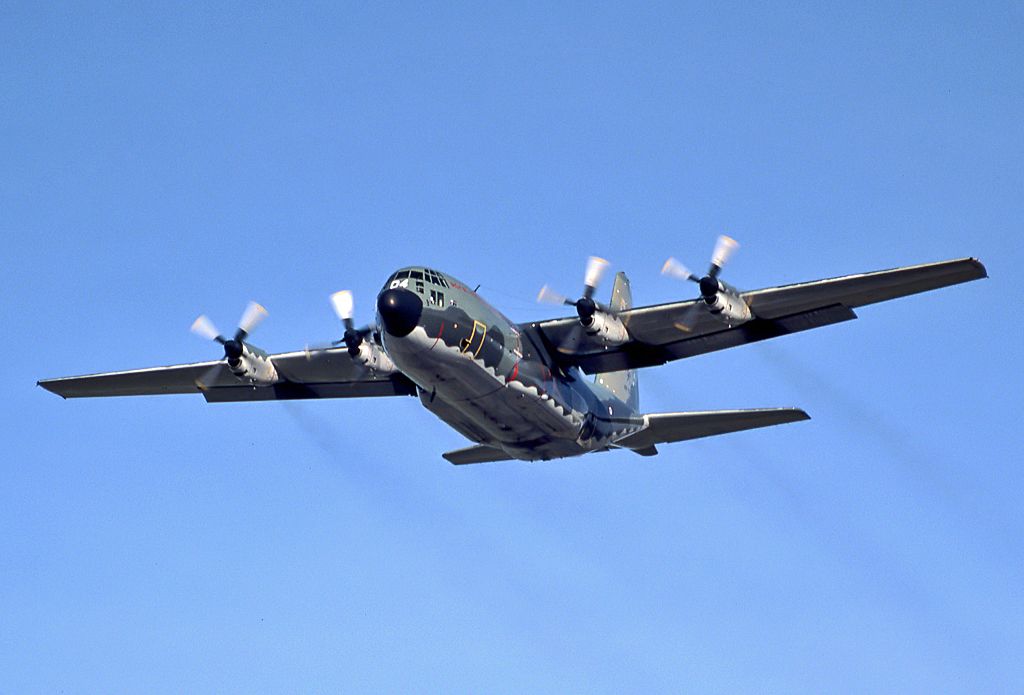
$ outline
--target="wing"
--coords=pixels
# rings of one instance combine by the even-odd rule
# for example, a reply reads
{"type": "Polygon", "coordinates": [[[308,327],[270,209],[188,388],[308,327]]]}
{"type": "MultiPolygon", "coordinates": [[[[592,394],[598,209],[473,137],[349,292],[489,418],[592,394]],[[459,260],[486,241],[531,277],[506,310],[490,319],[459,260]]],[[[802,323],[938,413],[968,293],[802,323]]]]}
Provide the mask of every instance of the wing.
{"type": "Polygon", "coordinates": [[[344,348],[316,352],[309,355],[304,351],[275,354],[270,357],[282,381],[274,385],[256,387],[235,377],[223,361],[215,361],[38,381],[40,386],[65,398],[200,393],[210,402],[277,400],[407,395],[416,395],[415,385],[402,374],[375,374],[352,360],[344,348]]]}
{"type": "Polygon", "coordinates": [[[607,347],[585,339],[576,346],[569,343],[580,333],[573,330],[579,323],[576,317],[524,324],[519,327],[545,348],[564,367],[575,366],[590,374],[659,365],[674,360],[810,329],[856,318],[853,308],[986,277],[986,269],[977,259],[967,258],[758,290],[741,294],[756,318],[734,328],[728,327],[706,312],[698,312],[696,321],[683,321],[689,308],[700,299],[638,308],[622,312],[620,317],[629,330],[630,340],[621,346],[607,347]]]}

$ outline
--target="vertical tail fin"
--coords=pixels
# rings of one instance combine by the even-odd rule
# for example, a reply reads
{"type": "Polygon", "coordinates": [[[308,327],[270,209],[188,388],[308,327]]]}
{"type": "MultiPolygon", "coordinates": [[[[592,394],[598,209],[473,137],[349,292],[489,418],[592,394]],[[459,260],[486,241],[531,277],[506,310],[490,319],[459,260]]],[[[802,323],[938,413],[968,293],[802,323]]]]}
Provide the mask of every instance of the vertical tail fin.
{"type": "MultiPolygon", "coordinates": [[[[595,381],[607,388],[617,397],[635,410],[639,411],[639,403],[638,382],[636,370],[627,370],[625,371],[608,373],[596,375],[595,381]]],[[[609,306],[616,311],[621,311],[632,308],[632,298],[629,280],[623,271],[616,274],[609,306]]]]}

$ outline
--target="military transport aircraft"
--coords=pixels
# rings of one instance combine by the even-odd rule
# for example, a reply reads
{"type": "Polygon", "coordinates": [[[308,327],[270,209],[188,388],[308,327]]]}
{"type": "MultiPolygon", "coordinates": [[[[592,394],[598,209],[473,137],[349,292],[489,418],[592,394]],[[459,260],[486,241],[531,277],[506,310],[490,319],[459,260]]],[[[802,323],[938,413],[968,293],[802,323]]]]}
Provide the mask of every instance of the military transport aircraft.
{"type": "Polygon", "coordinates": [[[65,398],[188,393],[201,393],[208,402],[395,396],[418,396],[423,406],[475,444],[443,455],[450,463],[463,464],[515,459],[546,460],[622,448],[647,457],[657,453],[656,445],[809,419],[802,409],[784,408],[642,414],[639,409],[636,369],[853,319],[856,307],[986,277],[986,269],[977,259],[967,258],[744,292],[721,281],[720,272],[738,244],[724,235],[717,240],[708,272],[701,277],[669,258],[662,272],[699,285],[698,298],[633,309],[629,282],[624,273],[616,274],[608,305],[594,298],[609,263],[593,256],[587,263],[582,296],[573,300],[545,287],[537,299],[575,307],[575,317],[515,324],[455,277],[424,267],[405,267],[389,277],[376,299],[376,323],[356,327],[352,293],[341,290],[330,300],[345,329],[342,338],[329,346],[270,355],[248,342],[249,334],[267,313],[260,305],[250,302],[233,337],[224,337],[204,315],[197,318],[191,330],[222,345],[225,358],[199,363],[44,380],[38,385],[65,398]]]}

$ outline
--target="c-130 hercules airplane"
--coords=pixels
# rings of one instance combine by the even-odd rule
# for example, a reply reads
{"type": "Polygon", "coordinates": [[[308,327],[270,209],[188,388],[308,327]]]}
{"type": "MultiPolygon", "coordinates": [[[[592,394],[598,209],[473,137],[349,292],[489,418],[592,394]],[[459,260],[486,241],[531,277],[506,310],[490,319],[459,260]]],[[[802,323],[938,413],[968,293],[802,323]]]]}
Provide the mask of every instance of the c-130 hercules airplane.
{"type": "Polygon", "coordinates": [[[353,295],[345,290],[331,296],[332,305],[345,327],[342,339],[325,348],[269,355],[248,342],[249,334],[267,313],[259,304],[250,303],[233,338],[224,338],[204,315],[197,318],[191,330],[224,346],[223,360],[45,380],[38,385],[65,398],[190,393],[201,393],[208,402],[220,402],[417,395],[424,407],[476,444],[442,455],[454,465],[507,460],[548,460],[622,448],[647,457],[658,453],[656,445],[809,419],[802,409],[784,408],[642,414],[639,410],[637,369],[857,318],[854,308],[988,276],[978,259],[967,258],[744,292],[720,280],[721,270],[738,245],[723,235],[715,246],[708,272],[699,277],[671,258],[664,264],[663,273],[698,284],[699,298],[633,309],[629,282],[624,272],[616,274],[608,305],[593,298],[609,263],[591,256],[586,268],[582,297],[573,301],[545,287],[537,299],[575,307],[576,317],[515,324],[454,277],[425,267],[406,267],[392,274],[377,296],[377,322],[358,329],[353,320],[353,295]]]}

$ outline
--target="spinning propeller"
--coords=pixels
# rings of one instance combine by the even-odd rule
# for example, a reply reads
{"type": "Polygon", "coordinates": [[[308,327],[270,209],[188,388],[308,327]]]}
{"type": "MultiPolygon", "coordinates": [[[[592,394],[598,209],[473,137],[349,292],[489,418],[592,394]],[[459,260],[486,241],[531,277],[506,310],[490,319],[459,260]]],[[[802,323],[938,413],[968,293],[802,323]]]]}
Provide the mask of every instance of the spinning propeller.
{"type": "MultiPolygon", "coordinates": [[[[684,265],[674,258],[670,257],[663,266],[661,273],[678,279],[691,281],[699,285],[701,297],[706,306],[711,306],[717,301],[719,293],[727,288],[718,278],[723,268],[729,259],[739,247],[738,242],[727,236],[721,234],[718,238],[712,254],[710,267],[706,275],[702,277],[698,276],[684,265]]],[[[695,303],[690,308],[677,325],[680,329],[690,331],[697,318],[697,310],[700,305],[695,303]]]]}
{"type": "Polygon", "coordinates": [[[336,315],[343,322],[345,330],[341,339],[313,345],[306,345],[306,359],[312,359],[314,355],[321,353],[333,347],[344,345],[352,358],[356,358],[360,354],[360,349],[366,338],[376,330],[376,326],[370,325],[360,328],[356,327],[353,319],[354,311],[354,300],[353,293],[347,289],[333,293],[330,297],[330,301],[336,315]]]}
{"type": "Polygon", "coordinates": [[[367,326],[356,329],[353,318],[354,308],[354,300],[352,292],[348,290],[342,290],[331,295],[330,300],[335,313],[345,326],[345,331],[341,340],[331,342],[334,346],[345,344],[350,357],[356,357],[365,338],[373,332],[373,326],[367,326]]]}
{"type": "Polygon", "coordinates": [[[247,306],[240,320],[236,333],[232,339],[225,338],[206,315],[200,315],[193,323],[191,327],[192,332],[204,338],[220,343],[224,348],[225,356],[230,363],[236,363],[242,357],[244,341],[257,325],[263,321],[268,314],[267,310],[258,303],[250,301],[247,306]]]}
{"type": "MultiPolygon", "coordinates": [[[[204,338],[220,343],[224,349],[224,354],[229,367],[237,375],[241,373],[237,370],[246,370],[243,365],[244,345],[246,339],[256,326],[264,320],[268,314],[265,308],[258,303],[250,301],[245,309],[233,338],[229,339],[225,338],[206,315],[200,315],[193,323],[191,327],[192,332],[204,338]]],[[[195,383],[200,389],[205,390],[217,382],[217,378],[221,371],[222,363],[217,363],[197,378],[195,383]]]]}
{"type": "Polygon", "coordinates": [[[542,288],[537,297],[538,302],[554,304],[562,304],[575,307],[580,321],[557,348],[561,352],[571,354],[577,350],[584,338],[583,331],[594,324],[595,314],[599,311],[612,317],[616,317],[617,313],[614,309],[597,301],[593,297],[609,265],[608,261],[591,255],[588,260],[585,272],[583,294],[579,299],[573,300],[553,290],[547,285],[542,288]]]}
{"type": "Polygon", "coordinates": [[[594,314],[598,310],[610,314],[615,313],[611,308],[593,299],[596,290],[609,265],[608,261],[591,255],[588,260],[585,273],[583,294],[579,299],[573,300],[552,290],[548,285],[543,286],[537,297],[538,302],[554,304],[562,304],[575,307],[583,325],[590,325],[594,314]]]}

